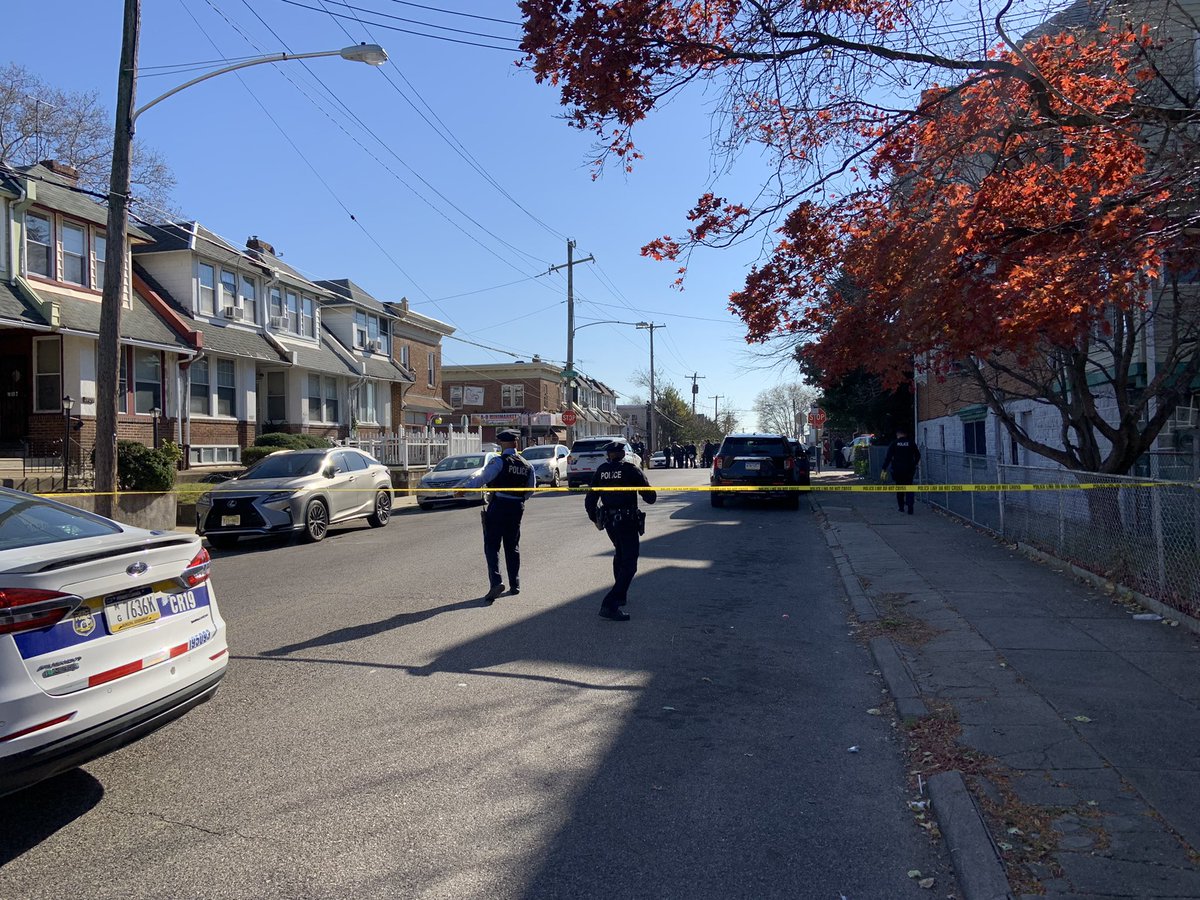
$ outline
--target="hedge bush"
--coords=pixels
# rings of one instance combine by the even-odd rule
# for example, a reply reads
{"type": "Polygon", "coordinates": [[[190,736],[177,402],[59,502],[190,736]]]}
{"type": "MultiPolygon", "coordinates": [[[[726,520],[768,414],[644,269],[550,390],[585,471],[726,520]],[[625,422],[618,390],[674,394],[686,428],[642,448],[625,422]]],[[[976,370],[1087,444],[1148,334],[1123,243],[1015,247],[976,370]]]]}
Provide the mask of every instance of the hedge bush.
{"type": "Polygon", "coordinates": [[[269,446],[252,446],[241,450],[241,463],[245,466],[251,466],[272,453],[284,448],[269,446]]]}
{"type": "Polygon", "coordinates": [[[254,464],[266,456],[280,450],[323,449],[333,446],[327,438],[304,434],[294,434],[279,432],[272,432],[258,436],[253,446],[245,448],[241,451],[241,463],[247,466],[254,464]]]}
{"type": "Polygon", "coordinates": [[[179,450],[173,443],[167,441],[161,449],[155,449],[134,441],[119,441],[117,447],[118,488],[127,491],[170,491],[174,484],[176,473],[176,463],[181,457],[179,450]]]}

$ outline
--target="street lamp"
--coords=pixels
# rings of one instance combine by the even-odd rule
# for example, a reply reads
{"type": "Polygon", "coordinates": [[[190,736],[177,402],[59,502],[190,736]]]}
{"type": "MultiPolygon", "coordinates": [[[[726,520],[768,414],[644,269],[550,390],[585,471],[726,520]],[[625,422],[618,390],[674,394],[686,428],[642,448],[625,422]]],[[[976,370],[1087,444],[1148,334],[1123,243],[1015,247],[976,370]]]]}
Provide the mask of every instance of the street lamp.
{"type": "MultiPolygon", "coordinates": [[[[578,326],[574,325],[573,315],[568,333],[569,341],[569,347],[573,348],[575,334],[584,328],[602,324],[615,324],[633,327],[640,327],[639,323],[616,320],[602,320],[590,321],[578,326]]],[[[575,402],[576,379],[578,374],[573,367],[573,360],[569,360],[566,369],[562,372],[562,377],[567,386],[567,398],[569,406],[575,402]]],[[[573,437],[574,428],[569,426],[573,437]]]]}
{"type": "Polygon", "coordinates": [[[69,487],[69,473],[71,430],[71,415],[75,400],[68,395],[62,398],[62,404],[64,412],[63,466],[63,486],[65,492],[69,487]]]}
{"type": "Polygon", "coordinates": [[[154,449],[159,449],[159,438],[160,418],[162,411],[159,407],[151,408],[152,422],[152,440],[154,449]]]}
{"type": "Polygon", "coordinates": [[[377,66],[387,62],[387,53],[377,44],[362,44],[335,50],[296,54],[284,53],[265,56],[225,66],[200,75],[157,97],[140,107],[135,107],[139,43],[141,0],[124,0],[123,37],[119,68],[113,151],[108,198],[107,247],[119,249],[119,264],[106,266],[102,295],[98,343],[97,390],[97,439],[95,455],[95,489],[97,493],[97,512],[111,516],[117,479],[116,454],[120,319],[126,272],[123,262],[127,231],[134,128],[138,116],[163,100],[195,84],[221,74],[255,65],[330,56],[377,66]]]}

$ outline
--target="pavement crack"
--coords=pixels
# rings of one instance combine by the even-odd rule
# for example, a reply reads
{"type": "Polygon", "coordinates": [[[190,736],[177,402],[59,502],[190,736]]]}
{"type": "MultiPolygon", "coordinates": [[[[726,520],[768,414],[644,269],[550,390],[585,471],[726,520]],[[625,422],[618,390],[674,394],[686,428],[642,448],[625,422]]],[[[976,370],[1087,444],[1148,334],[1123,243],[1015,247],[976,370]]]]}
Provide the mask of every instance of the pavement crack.
{"type": "Polygon", "coordinates": [[[134,811],[114,806],[114,812],[135,818],[151,818],[164,823],[197,831],[206,834],[219,837],[235,836],[244,839],[248,839],[236,829],[228,830],[216,830],[204,827],[193,823],[176,820],[157,812],[145,810],[134,811]]]}

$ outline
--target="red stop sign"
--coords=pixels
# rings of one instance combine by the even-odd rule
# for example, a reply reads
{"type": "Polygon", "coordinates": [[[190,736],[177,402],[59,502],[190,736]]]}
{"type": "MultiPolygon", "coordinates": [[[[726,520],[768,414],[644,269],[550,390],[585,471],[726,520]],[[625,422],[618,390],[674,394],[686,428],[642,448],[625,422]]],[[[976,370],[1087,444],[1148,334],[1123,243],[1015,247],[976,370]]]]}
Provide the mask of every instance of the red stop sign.
{"type": "Polygon", "coordinates": [[[814,407],[809,413],[808,418],[809,423],[815,427],[819,428],[823,426],[826,420],[826,414],[822,409],[814,407]]]}
{"type": "Polygon", "coordinates": [[[577,421],[577,415],[574,411],[568,410],[562,413],[562,420],[565,426],[573,426],[577,421]]]}

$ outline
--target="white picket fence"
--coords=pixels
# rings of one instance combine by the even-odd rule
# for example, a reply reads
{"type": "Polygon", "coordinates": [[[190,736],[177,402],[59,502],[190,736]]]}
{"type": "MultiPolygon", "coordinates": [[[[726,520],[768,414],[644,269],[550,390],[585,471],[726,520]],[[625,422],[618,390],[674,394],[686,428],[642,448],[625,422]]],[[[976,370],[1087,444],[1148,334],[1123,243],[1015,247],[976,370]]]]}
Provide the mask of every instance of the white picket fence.
{"type": "Polygon", "coordinates": [[[360,449],[386,465],[401,468],[430,468],[448,456],[480,452],[483,446],[482,435],[479,430],[458,430],[409,428],[379,438],[367,439],[352,438],[339,441],[339,445],[360,449]]]}

